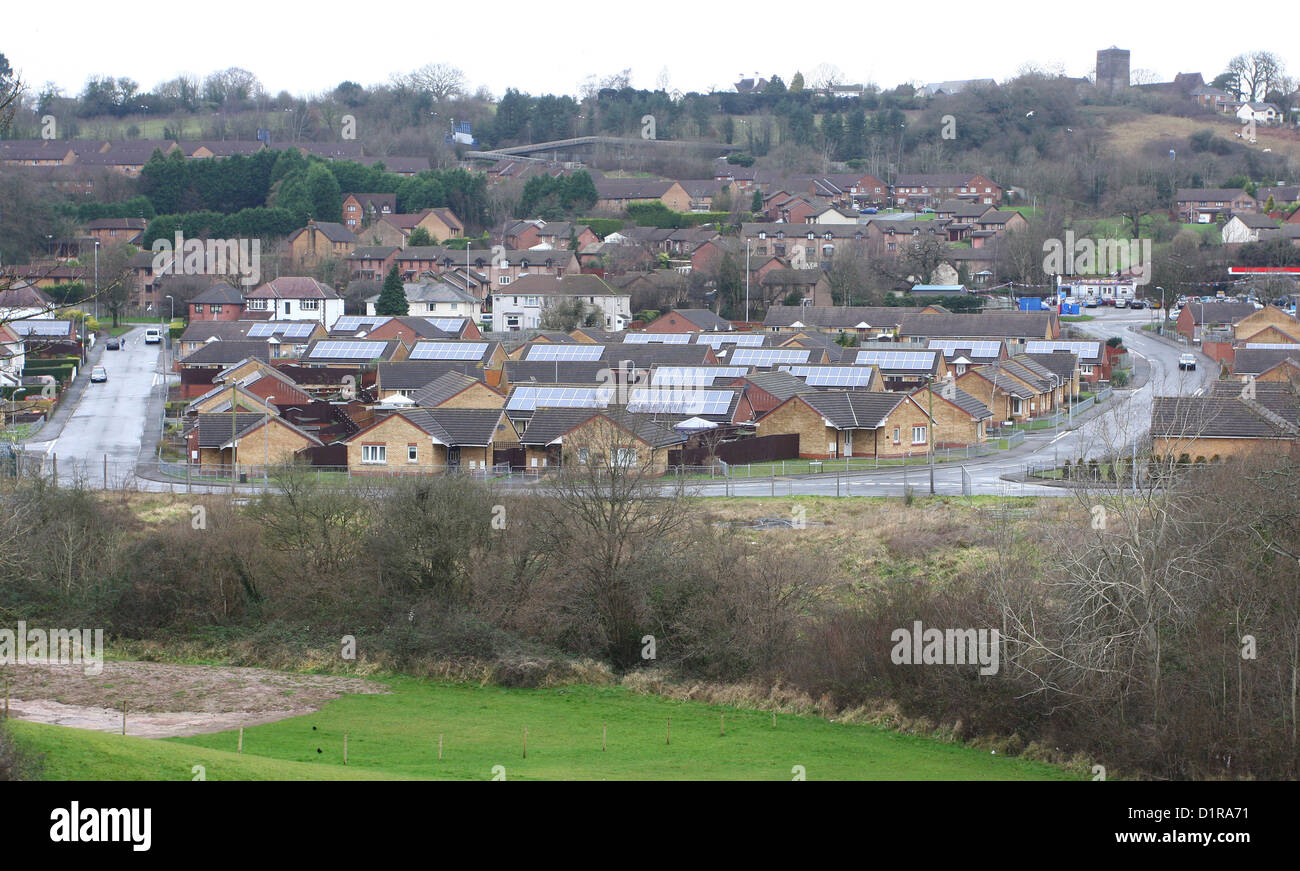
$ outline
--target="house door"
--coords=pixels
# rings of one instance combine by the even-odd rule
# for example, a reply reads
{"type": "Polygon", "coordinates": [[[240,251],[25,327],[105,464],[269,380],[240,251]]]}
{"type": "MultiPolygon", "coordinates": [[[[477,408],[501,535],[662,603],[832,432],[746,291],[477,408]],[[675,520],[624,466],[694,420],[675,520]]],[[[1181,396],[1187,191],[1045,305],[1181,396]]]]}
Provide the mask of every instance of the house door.
{"type": "Polygon", "coordinates": [[[459,467],[461,459],[461,450],[459,446],[452,446],[448,448],[447,456],[448,468],[455,469],[459,467]]]}

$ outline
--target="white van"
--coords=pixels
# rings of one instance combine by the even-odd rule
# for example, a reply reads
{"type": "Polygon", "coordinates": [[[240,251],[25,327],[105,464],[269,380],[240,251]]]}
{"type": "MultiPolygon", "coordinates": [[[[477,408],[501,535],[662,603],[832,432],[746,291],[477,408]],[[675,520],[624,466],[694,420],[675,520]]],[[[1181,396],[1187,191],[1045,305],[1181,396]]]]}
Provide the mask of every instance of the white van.
{"type": "Polygon", "coordinates": [[[161,342],[161,330],[157,328],[147,328],[145,332],[144,342],[147,344],[156,344],[161,342]]]}

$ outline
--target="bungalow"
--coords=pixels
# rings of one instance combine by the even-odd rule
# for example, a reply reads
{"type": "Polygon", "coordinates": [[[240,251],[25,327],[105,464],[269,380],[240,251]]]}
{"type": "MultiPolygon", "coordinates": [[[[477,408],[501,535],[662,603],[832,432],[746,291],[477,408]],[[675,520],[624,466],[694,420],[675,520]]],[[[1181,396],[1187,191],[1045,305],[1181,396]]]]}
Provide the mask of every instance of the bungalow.
{"type": "Polygon", "coordinates": [[[1249,242],[1259,242],[1261,231],[1277,229],[1278,223],[1269,216],[1262,214],[1240,214],[1233,216],[1224,224],[1221,232],[1222,242],[1226,244],[1239,244],[1249,242]]]}
{"type": "Polygon", "coordinates": [[[900,174],[895,180],[892,189],[894,204],[901,208],[918,208],[951,199],[961,199],[988,205],[996,205],[1002,201],[1004,189],[981,174],[952,173],[948,174],[900,174]]]}
{"type": "Polygon", "coordinates": [[[1234,340],[1238,342],[1252,343],[1271,342],[1300,342],[1300,320],[1275,305],[1268,305],[1238,320],[1233,326],[1234,340]],[[1271,329],[1272,333],[1264,333],[1271,329]]]}
{"type": "Polygon", "coordinates": [[[849,390],[799,392],[758,419],[756,426],[760,435],[795,434],[799,437],[798,454],[801,458],[890,457],[927,454],[929,450],[931,418],[915,398],[908,394],[849,390]]]}
{"type": "Polygon", "coordinates": [[[350,474],[426,474],[466,470],[485,470],[495,464],[495,452],[516,449],[520,438],[501,408],[441,408],[404,410],[379,417],[372,423],[342,441],[347,449],[347,463],[350,474]]]}
{"type": "Polygon", "coordinates": [[[1276,104],[1269,102],[1245,102],[1236,110],[1236,118],[1245,123],[1253,122],[1267,124],[1277,124],[1283,120],[1284,114],[1276,104]]]}
{"type": "Polygon", "coordinates": [[[1182,309],[1176,321],[1176,331],[1191,340],[1201,340],[1207,332],[1228,329],[1256,312],[1253,304],[1244,302],[1218,302],[1206,303],[1189,301],[1182,309]]]}
{"type": "Polygon", "coordinates": [[[265,362],[270,359],[270,347],[265,340],[242,340],[210,341],[179,360],[176,365],[181,377],[181,398],[189,399],[202,395],[212,388],[217,376],[231,366],[252,357],[265,362]]]}
{"type": "Polygon", "coordinates": [[[671,180],[632,178],[609,179],[603,177],[595,181],[597,196],[596,210],[609,213],[622,213],[631,205],[635,204],[659,202],[672,211],[685,212],[690,210],[691,197],[679,182],[671,180]]]}
{"type": "Polygon", "coordinates": [[[525,464],[528,469],[567,468],[580,475],[584,469],[623,468],[631,475],[663,475],[668,469],[668,450],[686,443],[688,436],[643,415],[611,410],[546,407],[537,409],[519,440],[525,452],[525,464]]]}
{"type": "Polygon", "coordinates": [[[790,332],[810,329],[832,334],[844,332],[862,337],[887,338],[896,334],[904,316],[921,312],[921,307],[854,306],[796,306],[774,305],[767,309],[763,325],[764,329],[773,332],[790,332]]]}
{"type": "Polygon", "coordinates": [[[1300,398],[1291,384],[1272,382],[1255,383],[1253,398],[1247,398],[1239,381],[1218,381],[1206,395],[1196,396],[1154,397],[1151,426],[1152,455],[1182,462],[1211,461],[1255,456],[1300,455],[1300,398]]]}
{"type": "Polygon", "coordinates": [[[732,324],[708,309],[677,309],[664,313],[646,326],[645,331],[651,333],[675,333],[722,332],[734,330],[732,324]]]}
{"type": "Polygon", "coordinates": [[[778,268],[770,271],[764,275],[760,283],[760,294],[755,303],[761,307],[782,303],[789,305],[808,306],[820,306],[827,307],[833,304],[829,279],[825,271],[819,268],[778,268]]]}
{"type": "Polygon", "coordinates": [[[229,412],[222,414],[198,414],[194,424],[185,433],[190,464],[197,466],[201,472],[236,469],[245,470],[255,467],[264,470],[271,466],[291,462],[304,449],[321,446],[320,440],[279,416],[271,413],[229,412]]]}
{"type": "Polygon", "coordinates": [[[408,395],[416,407],[427,408],[453,407],[458,408],[504,408],[506,397],[485,384],[482,380],[460,372],[448,371],[408,395]]]}

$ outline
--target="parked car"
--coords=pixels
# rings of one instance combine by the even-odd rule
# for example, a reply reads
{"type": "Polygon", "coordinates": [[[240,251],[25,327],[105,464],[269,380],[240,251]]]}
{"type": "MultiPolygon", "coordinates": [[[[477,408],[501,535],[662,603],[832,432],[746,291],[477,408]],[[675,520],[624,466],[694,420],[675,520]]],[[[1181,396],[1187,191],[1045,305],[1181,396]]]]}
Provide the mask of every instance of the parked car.
{"type": "Polygon", "coordinates": [[[157,328],[146,328],[144,340],[146,344],[156,344],[161,342],[161,330],[157,328]]]}
{"type": "Polygon", "coordinates": [[[874,207],[868,207],[860,210],[860,214],[865,215],[873,215],[878,213],[878,208],[874,207]]]}
{"type": "Polygon", "coordinates": [[[1144,309],[1148,308],[1148,304],[1146,300],[1135,299],[1128,302],[1128,307],[1132,309],[1144,309]]]}
{"type": "Polygon", "coordinates": [[[91,375],[91,382],[106,382],[108,379],[108,374],[106,368],[101,365],[97,365],[92,368],[91,375]]]}
{"type": "Polygon", "coordinates": [[[121,350],[122,345],[119,339],[114,338],[109,340],[106,345],[106,350],[121,350]]]}
{"type": "Polygon", "coordinates": [[[1195,355],[1190,353],[1185,353],[1179,356],[1179,370],[1194,370],[1197,368],[1197,364],[1195,355]]]}
{"type": "Polygon", "coordinates": [[[1096,298],[1088,298],[1084,304],[1086,308],[1098,308],[1098,302],[1096,298]]]}

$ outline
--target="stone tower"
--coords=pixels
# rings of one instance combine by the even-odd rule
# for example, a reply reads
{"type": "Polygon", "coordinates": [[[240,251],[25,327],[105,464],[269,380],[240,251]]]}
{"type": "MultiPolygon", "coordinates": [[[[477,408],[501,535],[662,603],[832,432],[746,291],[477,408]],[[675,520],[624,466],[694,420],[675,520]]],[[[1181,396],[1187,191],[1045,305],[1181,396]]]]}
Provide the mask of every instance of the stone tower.
{"type": "Polygon", "coordinates": [[[1103,94],[1118,95],[1124,92],[1130,85],[1130,50],[1113,47],[1098,51],[1096,61],[1096,86],[1103,94]]]}

